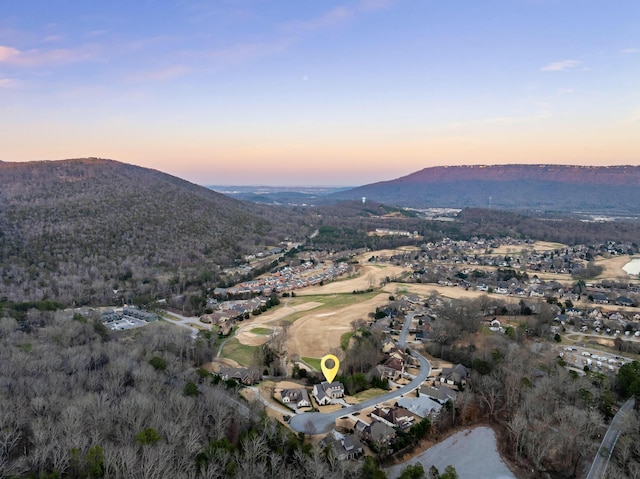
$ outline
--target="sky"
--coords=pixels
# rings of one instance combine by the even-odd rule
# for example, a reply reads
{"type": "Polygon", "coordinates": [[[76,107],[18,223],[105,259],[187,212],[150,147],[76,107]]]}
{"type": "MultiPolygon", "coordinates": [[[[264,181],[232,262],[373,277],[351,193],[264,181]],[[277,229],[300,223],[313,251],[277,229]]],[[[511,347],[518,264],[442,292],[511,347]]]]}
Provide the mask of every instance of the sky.
{"type": "Polygon", "coordinates": [[[430,166],[479,164],[540,163],[592,165],[640,164],[640,0],[207,0],[111,0],[104,2],[80,0],[0,0],[0,161],[51,160],[86,157],[108,158],[159,170],[204,185],[359,185],[400,177],[430,166]]]}

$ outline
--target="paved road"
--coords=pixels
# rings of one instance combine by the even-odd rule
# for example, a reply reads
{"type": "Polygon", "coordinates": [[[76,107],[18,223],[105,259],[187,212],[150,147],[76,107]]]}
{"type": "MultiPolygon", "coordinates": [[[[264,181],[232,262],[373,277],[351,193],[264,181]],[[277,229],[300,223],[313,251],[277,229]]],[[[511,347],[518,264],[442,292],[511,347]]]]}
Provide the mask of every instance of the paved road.
{"type": "Polygon", "coordinates": [[[586,479],[603,479],[605,475],[610,458],[618,438],[627,421],[629,415],[633,413],[634,399],[629,399],[620,409],[611,422],[593,462],[586,479]]]}
{"type": "Polygon", "coordinates": [[[329,413],[304,413],[296,415],[291,418],[290,425],[293,431],[314,434],[327,432],[333,428],[336,420],[340,417],[348,415],[362,410],[380,403],[394,399],[419,387],[427,378],[431,369],[429,362],[422,356],[414,352],[412,355],[418,359],[420,363],[420,373],[407,385],[399,389],[365,401],[361,403],[329,413]]]}
{"type": "Polygon", "coordinates": [[[195,338],[200,330],[200,328],[203,328],[211,330],[211,325],[200,322],[198,317],[188,317],[175,313],[166,310],[166,314],[172,318],[168,322],[175,325],[188,329],[192,332],[192,336],[195,338]]]}
{"type": "Polygon", "coordinates": [[[403,328],[399,337],[398,344],[398,348],[404,349],[406,345],[406,339],[413,319],[416,313],[415,312],[411,312],[406,314],[405,321],[403,328]]]}

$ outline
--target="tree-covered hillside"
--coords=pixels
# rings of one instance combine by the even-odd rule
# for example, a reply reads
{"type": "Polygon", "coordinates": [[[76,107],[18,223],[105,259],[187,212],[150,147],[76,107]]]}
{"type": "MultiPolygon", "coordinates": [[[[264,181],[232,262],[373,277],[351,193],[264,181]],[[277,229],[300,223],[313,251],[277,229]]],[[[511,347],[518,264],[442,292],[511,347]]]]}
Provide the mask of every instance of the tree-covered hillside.
{"type": "Polygon", "coordinates": [[[51,162],[7,163],[0,164],[0,300],[19,301],[55,300],[64,304],[112,303],[115,289],[122,299],[180,293],[193,284],[204,287],[213,285],[221,267],[232,265],[233,261],[264,246],[277,244],[289,235],[303,234],[299,226],[293,226],[291,218],[273,208],[267,213],[259,206],[240,202],[177,178],[156,171],[108,160],[94,159],[79,159],[51,162]]]}

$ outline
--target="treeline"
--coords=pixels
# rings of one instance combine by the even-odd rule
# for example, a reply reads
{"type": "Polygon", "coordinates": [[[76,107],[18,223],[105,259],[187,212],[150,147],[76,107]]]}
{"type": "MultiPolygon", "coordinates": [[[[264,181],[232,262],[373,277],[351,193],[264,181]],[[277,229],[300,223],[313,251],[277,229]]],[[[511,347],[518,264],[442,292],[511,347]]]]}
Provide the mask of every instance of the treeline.
{"type": "Polygon", "coordinates": [[[207,357],[195,354],[196,345],[188,333],[160,322],[112,339],[89,321],[56,319],[51,312],[40,313],[39,323],[27,329],[13,318],[0,318],[0,476],[16,478],[168,478],[281,478],[318,477],[354,478],[359,477],[360,464],[332,460],[262,414],[259,403],[245,403],[228,384],[220,384],[196,366],[207,357]]]}

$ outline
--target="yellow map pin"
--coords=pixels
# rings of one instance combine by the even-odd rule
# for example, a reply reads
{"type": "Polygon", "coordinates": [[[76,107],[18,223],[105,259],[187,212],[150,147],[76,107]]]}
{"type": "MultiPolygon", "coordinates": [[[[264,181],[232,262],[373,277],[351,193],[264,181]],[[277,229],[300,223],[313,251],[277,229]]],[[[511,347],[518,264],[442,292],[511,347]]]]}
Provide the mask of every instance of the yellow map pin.
{"type": "Polygon", "coordinates": [[[321,360],[321,368],[326,380],[330,383],[333,381],[338,372],[339,368],[339,360],[335,355],[329,354],[324,356],[321,360]],[[326,363],[330,360],[333,361],[334,365],[333,367],[328,367],[326,363]]]}

